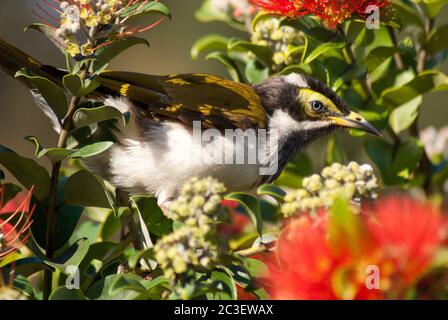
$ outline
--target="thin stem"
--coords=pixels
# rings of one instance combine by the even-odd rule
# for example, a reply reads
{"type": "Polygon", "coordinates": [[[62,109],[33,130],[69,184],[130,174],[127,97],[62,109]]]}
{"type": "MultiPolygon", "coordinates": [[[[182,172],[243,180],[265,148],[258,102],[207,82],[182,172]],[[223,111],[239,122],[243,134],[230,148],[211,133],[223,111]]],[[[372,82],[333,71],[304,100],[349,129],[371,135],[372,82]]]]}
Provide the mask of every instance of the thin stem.
{"type": "MultiPolygon", "coordinates": [[[[375,99],[375,95],[372,88],[371,84],[369,80],[366,75],[366,77],[359,79],[364,93],[366,96],[366,105],[371,99],[375,99]]],[[[347,58],[349,64],[354,65],[356,64],[356,58],[355,54],[353,50],[353,45],[351,42],[347,42],[347,46],[344,49],[345,54],[347,58]]],[[[345,32],[342,26],[340,24],[338,27],[338,31],[345,37],[345,32]]]]}
{"type": "MultiPolygon", "coordinates": [[[[47,217],[46,250],[46,257],[50,260],[54,259],[55,241],[55,235],[56,203],[56,199],[58,191],[58,185],[61,167],[62,167],[62,161],[52,162],[52,168],[50,190],[48,204],[47,217]]],[[[60,133],[58,144],[58,148],[66,148],[68,138],[72,124],[71,120],[80,102],[80,97],[72,97],[69,106],[68,112],[63,121],[63,127],[60,133]]],[[[44,275],[43,297],[46,301],[51,293],[52,285],[52,276],[53,272],[50,270],[45,270],[44,275]]],[[[79,74],[83,80],[87,75],[88,66],[79,74]]]]}
{"type": "MultiPolygon", "coordinates": [[[[51,260],[54,259],[55,245],[55,231],[56,226],[55,224],[57,207],[56,202],[58,191],[59,178],[62,165],[62,161],[56,161],[52,163],[52,168],[50,184],[50,190],[48,203],[47,216],[46,244],[45,249],[47,259],[51,260]]],[[[67,113],[62,121],[62,129],[59,136],[58,144],[58,148],[66,148],[69,135],[72,128],[72,120],[73,116],[76,111],[81,100],[81,97],[73,96],[70,101],[67,113]]],[[[44,270],[43,293],[43,299],[48,300],[52,290],[53,272],[50,270],[44,270]]],[[[86,79],[92,63],[90,60],[84,67],[79,74],[82,80],[86,79]]],[[[96,28],[90,28],[90,38],[93,39],[97,30],[96,28]]]]}
{"type": "MultiPolygon", "coordinates": [[[[404,70],[405,68],[405,64],[400,53],[398,52],[397,51],[394,55],[394,58],[395,64],[398,70],[404,70]]],[[[391,39],[393,44],[394,44],[394,47],[398,49],[398,41],[396,36],[395,31],[392,26],[391,28],[390,26],[387,28],[391,39]]]]}
{"type": "MultiPolygon", "coordinates": [[[[430,160],[425,150],[423,150],[423,154],[419,164],[419,172],[425,176],[423,187],[427,196],[433,192],[431,183],[433,174],[432,169],[432,165],[430,160]]],[[[426,63],[428,59],[428,54],[424,45],[419,48],[418,52],[417,73],[419,74],[426,69],[426,63]]],[[[434,26],[435,21],[428,16],[425,11],[423,7],[420,7],[423,17],[424,15],[425,35],[425,39],[430,34],[434,26]]],[[[419,122],[419,114],[410,127],[410,135],[418,139],[419,139],[420,133],[418,122],[419,122]]]]}
{"type": "MultiPolygon", "coordinates": [[[[54,258],[55,242],[55,224],[56,202],[56,197],[58,189],[58,183],[61,166],[61,162],[56,162],[52,164],[51,181],[47,215],[46,245],[45,250],[47,259],[51,260],[54,258]]],[[[44,273],[43,296],[43,300],[48,300],[51,293],[52,285],[52,270],[45,269],[44,273]]]]}

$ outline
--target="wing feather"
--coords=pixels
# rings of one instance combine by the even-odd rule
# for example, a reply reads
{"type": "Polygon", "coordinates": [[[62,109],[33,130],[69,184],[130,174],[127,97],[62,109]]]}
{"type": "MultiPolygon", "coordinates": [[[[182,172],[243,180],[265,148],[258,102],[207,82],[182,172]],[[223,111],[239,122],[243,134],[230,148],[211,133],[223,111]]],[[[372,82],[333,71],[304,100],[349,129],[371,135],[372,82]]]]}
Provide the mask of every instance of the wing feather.
{"type": "Polygon", "coordinates": [[[236,127],[241,129],[254,128],[264,128],[266,124],[266,114],[258,95],[251,86],[204,74],[190,74],[163,76],[146,75],[141,73],[107,71],[102,73],[99,79],[103,91],[124,96],[137,103],[139,107],[145,109],[147,116],[162,116],[179,120],[191,124],[191,120],[201,120],[205,126],[223,129],[236,127]]]}

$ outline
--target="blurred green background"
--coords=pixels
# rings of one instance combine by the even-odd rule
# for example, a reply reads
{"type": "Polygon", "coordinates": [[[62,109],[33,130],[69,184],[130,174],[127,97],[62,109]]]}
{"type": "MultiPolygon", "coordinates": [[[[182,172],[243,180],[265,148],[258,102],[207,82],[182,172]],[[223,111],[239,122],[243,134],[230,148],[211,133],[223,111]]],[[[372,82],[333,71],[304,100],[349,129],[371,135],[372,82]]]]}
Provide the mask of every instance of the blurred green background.
{"type": "MultiPolygon", "coordinates": [[[[194,14],[201,4],[202,0],[164,0],[163,2],[170,7],[173,17],[172,21],[167,20],[157,27],[142,35],[151,43],[150,49],[138,45],[117,58],[112,65],[112,69],[134,71],[155,74],[185,73],[196,72],[213,74],[227,77],[226,70],[216,62],[200,59],[194,62],[190,57],[190,48],[194,41],[201,36],[210,33],[218,33],[238,36],[245,35],[220,23],[201,23],[195,19],[194,14]]],[[[16,151],[25,156],[32,156],[35,147],[22,138],[29,135],[37,136],[45,146],[52,146],[56,144],[57,136],[51,129],[48,121],[33,103],[31,98],[26,89],[0,71],[0,143],[16,151]]],[[[45,63],[63,67],[65,60],[58,50],[42,35],[33,31],[23,32],[24,27],[36,21],[36,17],[31,13],[35,0],[2,0],[0,15],[0,37],[32,55],[45,63]]],[[[438,127],[446,125],[448,121],[448,92],[440,92],[427,96],[420,121],[420,127],[424,128],[430,125],[438,127]]],[[[339,140],[343,142],[349,158],[364,161],[368,161],[361,146],[362,139],[353,138],[344,133],[338,133],[339,140]]],[[[312,145],[312,153],[322,162],[322,152],[325,145],[325,140],[312,145]]],[[[444,70],[448,71],[447,65],[444,70]]]]}

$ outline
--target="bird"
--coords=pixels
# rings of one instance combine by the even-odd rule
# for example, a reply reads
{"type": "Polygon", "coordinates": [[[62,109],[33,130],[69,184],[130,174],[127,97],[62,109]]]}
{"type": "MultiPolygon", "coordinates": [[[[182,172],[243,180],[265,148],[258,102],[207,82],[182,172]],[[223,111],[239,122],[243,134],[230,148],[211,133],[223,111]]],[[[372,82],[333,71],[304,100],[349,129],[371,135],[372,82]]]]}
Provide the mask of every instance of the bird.
{"type": "MultiPolygon", "coordinates": [[[[316,139],[330,134],[339,129],[355,128],[380,137],[380,132],[359,114],[351,110],[339,95],[324,83],[305,74],[293,73],[287,75],[273,76],[258,84],[250,85],[207,74],[178,74],[162,76],[120,71],[102,71],[97,78],[99,86],[88,99],[101,102],[108,106],[114,107],[129,116],[127,125],[117,124],[112,131],[116,142],[109,149],[98,155],[84,160],[85,165],[93,172],[128,194],[143,194],[157,197],[159,206],[167,209],[184,183],[193,177],[212,177],[222,182],[229,191],[252,191],[262,184],[272,182],[278,177],[289,161],[316,139]],[[243,136],[248,132],[254,132],[256,137],[265,136],[260,143],[266,152],[255,162],[250,162],[247,154],[242,157],[243,161],[235,163],[239,146],[235,146],[233,138],[243,136]],[[265,175],[259,169],[267,167],[269,162],[275,162],[274,170],[265,175]],[[204,155],[221,161],[198,161],[198,157],[202,159],[204,155]],[[274,143],[267,145],[272,136],[274,143]],[[230,139],[227,132],[233,133],[230,139]]],[[[26,68],[30,73],[47,78],[60,86],[67,71],[43,64],[0,38],[0,68],[13,77],[19,69],[26,68]]],[[[252,143],[244,140],[243,145],[248,148],[252,143]]],[[[33,87],[24,79],[25,86],[33,87]]]]}

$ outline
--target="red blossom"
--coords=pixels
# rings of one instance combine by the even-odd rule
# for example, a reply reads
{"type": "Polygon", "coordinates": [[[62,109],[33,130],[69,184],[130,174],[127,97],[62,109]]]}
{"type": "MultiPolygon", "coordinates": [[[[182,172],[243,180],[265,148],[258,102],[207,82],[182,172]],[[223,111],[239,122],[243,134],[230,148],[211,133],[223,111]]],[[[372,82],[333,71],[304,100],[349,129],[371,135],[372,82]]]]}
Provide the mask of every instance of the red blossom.
{"type": "MultiPolygon", "coordinates": [[[[165,17],[161,17],[151,24],[144,26],[131,26],[127,25],[127,21],[133,16],[138,14],[144,6],[148,4],[151,0],[123,0],[111,9],[118,20],[113,22],[120,26],[121,28],[120,32],[113,35],[117,38],[127,37],[135,34],[144,32],[155,27],[165,20],[165,17]],[[120,16],[124,13],[126,13],[125,17],[120,16]]],[[[67,3],[72,6],[76,6],[80,9],[86,9],[93,15],[95,14],[95,10],[90,3],[82,3],[77,0],[35,0],[35,8],[32,9],[33,14],[43,23],[51,28],[55,29],[59,28],[61,21],[61,14],[64,12],[60,9],[61,3],[67,3]]],[[[110,45],[113,41],[108,41],[98,46],[94,50],[98,49],[105,46],[110,45]]]]}
{"type": "Polygon", "coordinates": [[[228,239],[242,234],[246,228],[251,222],[249,217],[237,211],[238,203],[234,201],[228,200],[224,200],[221,202],[221,206],[229,211],[230,219],[230,223],[227,223],[218,225],[218,233],[223,237],[228,239]]]}
{"type": "Polygon", "coordinates": [[[334,250],[328,236],[328,214],[321,214],[321,220],[316,220],[307,216],[291,221],[279,239],[276,258],[272,255],[271,260],[268,264],[269,269],[268,290],[273,299],[302,300],[312,300],[321,299],[330,300],[342,298],[334,287],[334,279],[337,273],[344,271],[354,288],[353,298],[358,299],[377,299],[380,293],[376,290],[366,290],[363,279],[357,275],[365,269],[365,263],[361,261],[355,261],[348,251],[334,250]]]}
{"type": "Polygon", "coordinates": [[[383,265],[390,265],[387,269],[391,270],[391,276],[398,278],[406,284],[410,284],[423,274],[425,269],[430,263],[438,246],[441,242],[443,234],[446,230],[446,226],[442,222],[441,215],[438,209],[432,205],[419,202],[406,198],[389,198],[380,202],[376,209],[368,209],[367,216],[367,226],[373,238],[377,244],[377,249],[380,253],[383,265]],[[369,212],[374,210],[374,214],[369,212]]]}
{"type": "Polygon", "coordinates": [[[328,219],[329,213],[320,212],[319,219],[303,216],[290,221],[279,238],[276,251],[264,259],[269,267],[269,274],[264,284],[273,299],[339,299],[343,298],[366,299],[376,299],[390,296],[399,297],[412,287],[420,277],[426,273],[437,249],[441,247],[441,237],[446,231],[446,225],[442,221],[440,212],[431,205],[400,197],[383,199],[373,208],[364,209],[359,219],[364,237],[369,246],[358,246],[363,252],[354,252],[353,249],[340,250],[342,243],[335,243],[336,239],[331,237],[331,231],[336,227],[332,219],[328,219]],[[380,271],[380,290],[367,288],[366,283],[367,277],[366,272],[369,265],[376,265],[380,271]],[[346,293],[344,288],[351,288],[346,293]]]}
{"type": "Polygon", "coordinates": [[[367,8],[372,5],[380,8],[388,6],[390,4],[390,0],[330,0],[323,1],[313,0],[251,0],[252,3],[271,13],[277,14],[293,18],[306,15],[314,15],[321,18],[325,24],[332,28],[343,22],[352,16],[357,16],[363,18],[367,16],[367,8]]]}
{"type": "Polygon", "coordinates": [[[20,249],[26,242],[30,234],[29,230],[32,223],[31,218],[36,206],[33,206],[30,212],[29,207],[32,193],[32,189],[27,193],[19,193],[11,200],[3,206],[3,202],[5,190],[3,186],[0,186],[0,214],[6,217],[0,220],[0,259],[2,259],[8,255],[20,249]]]}

